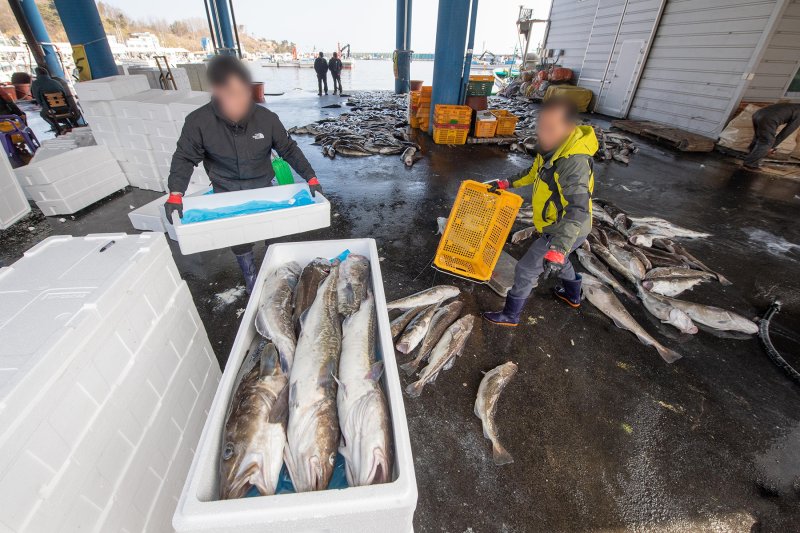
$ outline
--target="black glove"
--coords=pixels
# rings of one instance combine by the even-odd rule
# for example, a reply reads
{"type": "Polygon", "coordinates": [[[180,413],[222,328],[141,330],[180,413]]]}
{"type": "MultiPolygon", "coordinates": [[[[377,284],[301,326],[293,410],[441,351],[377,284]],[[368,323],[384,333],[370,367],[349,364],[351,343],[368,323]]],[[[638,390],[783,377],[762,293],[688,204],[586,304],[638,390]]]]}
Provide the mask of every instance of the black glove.
{"type": "Polygon", "coordinates": [[[544,268],[543,277],[547,279],[561,271],[565,264],[566,259],[564,254],[554,249],[550,249],[544,256],[543,266],[544,268]]]}
{"type": "Polygon", "coordinates": [[[177,193],[171,193],[168,199],[165,204],[165,213],[167,218],[170,223],[173,223],[173,213],[177,211],[179,218],[183,218],[183,212],[182,195],[177,193]]]}
{"type": "Polygon", "coordinates": [[[322,195],[322,188],[317,178],[313,177],[307,182],[310,189],[311,194],[315,197],[318,192],[322,195]]]}
{"type": "Polygon", "coordinates": [[[501,179],[497,180],[493,180],[486,183],[489,187],[489,192],[497,192],[497,190],[505,190],[509,188],[510,184],[509,180],[505,179],[501,179]]]}

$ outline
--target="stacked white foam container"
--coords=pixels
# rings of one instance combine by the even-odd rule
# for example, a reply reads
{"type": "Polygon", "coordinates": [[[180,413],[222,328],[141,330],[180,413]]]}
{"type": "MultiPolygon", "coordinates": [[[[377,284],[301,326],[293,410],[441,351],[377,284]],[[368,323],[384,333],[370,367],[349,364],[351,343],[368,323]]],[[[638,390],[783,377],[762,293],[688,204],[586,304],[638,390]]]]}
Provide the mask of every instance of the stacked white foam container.
{"type": "Polygon", "coordinates": [[[0,154],[0,230],[5,229],[9,227],[30,212],[31,208],[20,186],[15,178],[15,175],[5,154],[0,154]]]}
{"type": "MultiPolygon", "coordinates": [[[[108,146],[122,167],[131,185],[139,188],[157,191],[166,191],[170,164],[186,114],[209,102],[209,94],[204,92],[182,91],[168,91],[157,89],[145,88],[113,99],[82,101],[87,121],[91,124],[98,143],[108,146]]],[[[198,166],[195,172],[198,181],[208,181],[203,168],[198,166]]],[[[130,78],[142,78],[142,76],[126,76],[130,78]]]]}
{"type": "Polygon", "coordinates": [[[59,149],[47,150],[37,156],[27,165],[15,169],[16,177],[28,198],[34,200],[43,213],[48,216],[72,214],[127,186],[128,182],[120,166],[107,147],[94,145],[63,150],[59,149]]]}
{"type": "Polygon", "coordinates": [[[59,236],[43,240],[12,266],[0,270],[0,459],[0,530],[20,532],[59,531],[171,531],[170,522],[220,377],[219,368],[185,282],[181,281],[163,234],[147,233],[139,235],[109,234],[81,237],[59,236]]]}

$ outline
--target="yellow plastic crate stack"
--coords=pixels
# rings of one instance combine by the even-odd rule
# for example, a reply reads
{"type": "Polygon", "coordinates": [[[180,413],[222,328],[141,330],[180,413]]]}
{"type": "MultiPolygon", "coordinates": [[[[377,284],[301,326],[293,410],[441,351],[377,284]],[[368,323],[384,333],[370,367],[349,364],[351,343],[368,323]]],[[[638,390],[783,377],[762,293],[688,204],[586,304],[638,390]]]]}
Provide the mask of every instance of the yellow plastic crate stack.
{"type": "Polygon", "coordinates": [[[419,106],[417,110],[418,128],[426,132],[429,128],[431,98],[432,92],[432,86],[422,86],[420,93],[419,106]]]}
{"type": "Polygon", "coordinates": [[[409,91],[409,102],[408,115],[409,123],[412,128],[419,128],[419,120],[417,114],[419,107],[421,95],[421,91],[409,91]]]}
{"type": "Polygon", "coordinates": [[[438,144],[465,144],[469,131],[472,114],[472,109],[467,106],[436,104],[434,112],[434,121],[433,134],[434,142],[438,144]]]}
{"type": "Polygon", "coordinates": [[[492,114],[497,118],[496,136],[513,136],[515,130],[518,117],[505,110],[491,110],[492,114]]]}

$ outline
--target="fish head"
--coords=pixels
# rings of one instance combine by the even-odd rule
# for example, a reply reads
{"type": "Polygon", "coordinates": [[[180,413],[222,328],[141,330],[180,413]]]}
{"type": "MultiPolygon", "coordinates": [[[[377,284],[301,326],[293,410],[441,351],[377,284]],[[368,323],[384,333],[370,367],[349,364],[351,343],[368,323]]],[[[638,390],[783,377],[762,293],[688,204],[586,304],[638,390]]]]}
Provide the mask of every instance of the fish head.
{"type": "Polygon", "coordinates": [[[343,444],[340,450],[346,461],[346,475],[350,486],[363,486],[390,482],[392,477],[392,452],[390,418],[385,398],[378,385],[374,389],[360,398],[353,406],[346,421],[347,429],[344,433],[349,436],[349,440],[343,439],[343,444]]]}
{"type": "Polygon", "coordinates": [[[332,411],[328,409],[321,409],[316,405],[311,407],[297,411],[292,411],[292,415],[302,419],[291,423],[298,429],[293,432],[290,427],[289,440],[291,444],[285,449],[285,460],[296,492],[305,492],[323,490],[327,488],[333,473],[336,461],[339,432],[338,420],[335,407],[332,411]]]}
{"type": "Polygon", "coordinates": [[[234,499],[244,497],[253,485],[263,495],[269,495],[274,494],[283,461],[283,449],[285,445],[285,433],[283,427],[277,424],[265,424],[260,438],[247,441],[225,440],[220,456],[220,486],[222,499],[234,499]]]}

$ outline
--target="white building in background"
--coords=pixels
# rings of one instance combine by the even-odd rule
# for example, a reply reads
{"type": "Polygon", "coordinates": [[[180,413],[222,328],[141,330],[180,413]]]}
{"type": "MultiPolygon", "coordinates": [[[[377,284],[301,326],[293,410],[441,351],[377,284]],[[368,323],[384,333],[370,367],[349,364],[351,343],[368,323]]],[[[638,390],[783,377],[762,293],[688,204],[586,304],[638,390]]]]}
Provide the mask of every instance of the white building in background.
{"type": "Polygon", "coordinates": [[[129,52],[155,52],[161,50],[159,39],[154,35],[149,32],[145,32],[141,33],[132,33],[130,37],[125,41],[129,52]]]}

